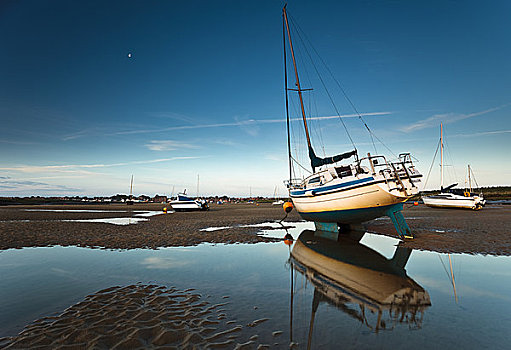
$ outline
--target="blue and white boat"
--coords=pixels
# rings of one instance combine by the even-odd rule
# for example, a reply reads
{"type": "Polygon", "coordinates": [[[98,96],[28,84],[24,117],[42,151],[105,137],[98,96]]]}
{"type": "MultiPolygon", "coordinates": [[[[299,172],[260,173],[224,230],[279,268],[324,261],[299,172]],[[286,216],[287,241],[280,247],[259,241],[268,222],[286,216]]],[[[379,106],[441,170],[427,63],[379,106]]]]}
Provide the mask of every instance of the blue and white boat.
{"type": "Polygon", "coordinates": [[[190,211],[205,210],[209,210],[209,206],[206,200],[194,199],[187,196],[186,193],[178,193],[176,199],[169,203],[175,211],[190,211]]]}
{"type": "MultiPolygon", "coordinates": [[[[372,155],[367,152],[367,157],[359,158],[358,150],[353,142],[353,150],[335,156],[322,158],[316,156],[311,141],[302,92],[312,89],[301,89],[286,8],[283,8],[284,42],[289,39],[289,51],[284,43],[284,48],[287,124],[289,163],[289,179],[287,183],[290,197],[297,211],[303,219],[319,223],[330,230],[347,225],[367,221],[385,215],[390,217],[401,237],[410,237],[411,233],[401,213],[403,202],[419,192],[417,184],[422,176],[415,167],[409,153],[401,153],[395,161],[389,161],[384,155],[372,155]],[[301,115],[306,138],[308,155],[313,174],[303,178],[294,178],[293,170],[296,164],[304,168],[292,155],[289,109],[289,90],[297,92],[301,115]],[[294,69],[295,87],[288,88],[286,51],[290,52],[294,69]],[[352,159],[351,164],[340,164],[340,161],[352,159]]],[[[374,136],[364,121],[365,128],[374,136]]]]}

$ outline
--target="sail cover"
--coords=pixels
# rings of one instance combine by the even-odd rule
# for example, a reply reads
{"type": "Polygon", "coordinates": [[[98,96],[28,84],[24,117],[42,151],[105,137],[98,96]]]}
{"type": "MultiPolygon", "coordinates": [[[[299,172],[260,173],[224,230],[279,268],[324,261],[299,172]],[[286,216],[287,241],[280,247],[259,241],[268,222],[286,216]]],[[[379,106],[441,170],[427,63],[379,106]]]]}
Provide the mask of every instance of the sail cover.
{"type": "Polygon", "coordinates": [[[331,157],[321,158],[316,156],[314,151],[312,147],[309,147],[309,156],[311,161],[311,165],[314,171],[318,167],[322,166],[323,165],[332,164],[351,157],[357,154],[357,151],[355,150],[337,155],[331,157]]]}

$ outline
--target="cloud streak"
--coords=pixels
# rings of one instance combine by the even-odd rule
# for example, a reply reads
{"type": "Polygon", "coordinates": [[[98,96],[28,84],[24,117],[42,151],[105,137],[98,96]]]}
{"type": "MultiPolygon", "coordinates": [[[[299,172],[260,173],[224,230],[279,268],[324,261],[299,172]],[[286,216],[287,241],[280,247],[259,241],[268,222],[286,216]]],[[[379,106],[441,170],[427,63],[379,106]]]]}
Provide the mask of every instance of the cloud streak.
{"type": "Polygon", "coordinates": [[[409,125],[402,127],[400,130],[407,133],[427,128],[436,127],[442,122],[445,124],[449,124],[466,119],[488,114],[497,111],[506,107],[510,105],[510,104],[503,105],[477,112],[468,114],[450,113],[440,114],[436,114],[428,118],[421,120],[409,125]]]}
{"type": "Polygon", "coordinates": [[[494,135],[511,133],[511,130],[499,130],[495,131],[492,131],[480,132],[469,134],[455,134],[450,137],[468,137],[481,136],[494,135]]]}
{"type": "Polygon", "coordinates": [[[147,148],[153,151],[171,151],[183,148],[191,149],[195,149],[199,148],[197,145],[186,143],[180,141],[172,140],[152,140],[147,144],[145,145],[147,148]]]}
{"type": "MultiPolygon", "coordinates": [[[[239,127],[244,128],[251,126],[263,124],[284,123],[286,122],[285,118],[280,118],[278,119],[259,119],[237,120],[233,122],[190,125],[175,126],[163,128],[147,129],[141,129],[118,131],[104,134],[104,136],[132,135],[137,134],[142,134],[159,133],[172,131],[185,130],[205,129],[212,128],[239,127]]],[[[332,116],[312,117],[308,118],[308,120],[325,120],[341,118],[358,118],[359,114],[348,114],[339,116],[337,115],[332,116]]],[[[85,137],[89,134],[90,130],[82,130],[70,135],[63,137],[63,141],[85,137]]],[[[361,113],[360,116],[384,116],[392,114],[392,112],[371,112],[367,113],[361,113]]],[[[291,121],[301,121],[301,118],[292,118],[291,121]]]]}
{"type": "Polygon", "coordinates": [[[80,189],[67,187],[68,186],[60,185],[50,184],[42,182],[29,181],[25,180],[8,180],[6,181],[0,181],[0,191],[7,192],[12,192],[35,191],[47,191],[51,192],[56,191],[77,192],[81,191],[80,189]]]}
{"type": "MultiPolygon", "coordinates": [[[[196,159],[200,157],[173,157],[171,158],[164,158],[149,160],[135,161],[118,163],[106,164],[79,164],[57,165],[49,165],[39,166],[23,165],[8,167],[0,167],[0,170],[7,171],[14,171],[28,173],[43,172],[47,171],[62,172],[77,172],[81,173],[85,171],[77,171],[71,169],[80,169],[103,168],[123,166],[137,165],[142,164],[148,164],[166,162],[178,160],[196,159]]],[[[89,172],[87,173],[94,174],[89,172]]]]}

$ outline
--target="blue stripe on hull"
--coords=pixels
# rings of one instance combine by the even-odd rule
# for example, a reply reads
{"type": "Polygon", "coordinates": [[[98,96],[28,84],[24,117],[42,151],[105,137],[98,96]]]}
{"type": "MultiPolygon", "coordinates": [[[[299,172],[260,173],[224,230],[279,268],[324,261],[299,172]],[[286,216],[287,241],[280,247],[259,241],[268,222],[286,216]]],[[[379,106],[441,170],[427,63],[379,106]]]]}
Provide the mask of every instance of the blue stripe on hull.
{"type": "Polygon", "coordinates": [[[309,221],[330,222],[346,224],[359,223],[383,216],[387,215],[387,211],[396,204],[384,206],[367,208],[343,210],[339,210],[323,212],[299,212],[300,216],[304,219],[309,221]]]}
{"type": "Polygon", "coordinates": [[[299,196],[304,195],[304,194],[309,191],[313,191],[315,194],[341,188],[348,187],[365,183],[374,180],[373,176],[368,178],[364,178],[338,184],[335,185],[314,187],[310,189],[300,190],[294,190],[290,192],[291,197],[292,196],[299,196]]]}

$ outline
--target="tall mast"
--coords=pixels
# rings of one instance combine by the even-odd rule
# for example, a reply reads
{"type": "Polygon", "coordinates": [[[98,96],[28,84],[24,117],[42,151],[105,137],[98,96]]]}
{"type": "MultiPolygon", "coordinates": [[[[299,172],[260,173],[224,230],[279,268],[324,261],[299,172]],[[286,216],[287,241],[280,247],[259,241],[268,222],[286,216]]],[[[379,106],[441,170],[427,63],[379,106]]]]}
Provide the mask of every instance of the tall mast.
{"type": "Polygon", "coordinates": [[[199,198],[199,173],[197,176],[197,198],[199,198]]]}
{"type": "MultiPolygon", "coordinates": [[[[307,142],[309,150],[309,152],[312,148],[308,128],[306,118],[303,101],[302,94],[302,90],[300,85],[299,78],[295,58],[291,37],[286,10],[286,6],[284,6],[283,11],[283,15],[289,43],[295,74],[297,90],[299,97],[302,115],[307,142]]],[[[287,91],[287,85],[286,88],[287,91]]]]}
{"type": "Polygon", "coordinates": [[[443,162],[443,147],[444,149],[443,142],[443,126],[441,122],[440,135],[440,139],[441,157],[441,190],[443,190],[444,181],[443,162]]]}
{"type": "MultiPolygon", "coordinates": [[[[284,69],[285,95],[286,99],[286,115],[287,137],[288,156],[289,178],[289,186],[291,186],[292,174],[292,157],[291,153],[290,132],[289,106],[288,95],[288,90],[287,67],[286,43],[286,29],[284,15],[283,16],[283,47],[284,69]]],[[[284,8],[285,10],[285,5],[284,8]]]]}
{"type": "Polygon", "coordinates": [[[468,172],[469,188],[469,192],[472,192],[471,181],[471,169],[469,163],[468,165],[468,172]]]}
{"type": "Polygon", "coordinates": [[[130,199],[132,198],[132,194],[133,182],[133,174],[131,178],[130,189],[130,199]]]}

